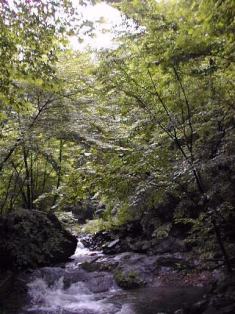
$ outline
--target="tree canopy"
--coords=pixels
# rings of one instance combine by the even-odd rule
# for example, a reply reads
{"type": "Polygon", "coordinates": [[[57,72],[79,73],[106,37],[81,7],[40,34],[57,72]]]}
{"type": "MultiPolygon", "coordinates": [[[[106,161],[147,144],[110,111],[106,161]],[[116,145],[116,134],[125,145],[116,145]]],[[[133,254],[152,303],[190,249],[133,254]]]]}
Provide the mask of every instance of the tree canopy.
{"type": "Polygon", "coordinates": [[[111,1],[122,13],[136,30],[123,32],[118,35],[118,48],[96,52],[96,57],[88,52],[75,52],[65,48],[68,37],[74,29],[75,12],[69,1],[24,1],[2,1],[0,5],[0,122],[1,126],[0,147],[0,194],[1,214],[6,213],[18,207],[52,210],[75,206],[86,200],[95,200],[105,205],[104,219],[116,224],[131,219],[143,217],[154,210],[158,216],[157,205],[170,195],[177,199],[171,218],[165,225],[165,230],[174,222],[192,223],[196,229],[210,232],[212,227],[218,231],[221,220],[228,220],[233,216],[234,196],[232,192],[234,184],[234,76],[234,0],[187,0],[175,1],[135,0],[111,1]]]}

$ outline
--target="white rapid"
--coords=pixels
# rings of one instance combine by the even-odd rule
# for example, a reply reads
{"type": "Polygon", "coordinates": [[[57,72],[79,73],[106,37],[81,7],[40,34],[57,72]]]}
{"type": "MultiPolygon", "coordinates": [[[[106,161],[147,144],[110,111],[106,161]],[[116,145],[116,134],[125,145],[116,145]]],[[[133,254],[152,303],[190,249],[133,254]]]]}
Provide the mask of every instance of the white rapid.
{"type": "Polygon", "coordinates": [[[28,313],[60,313],[73,314],[77,313],[82,314],[90,314],[97,313],[107,314],[116,312],[112,304],[104,303],[105,299],[100,299],[101,296],[97,296],[88,289],[85,284],[80,282],[72,284],[69,288],[65,289],[63,283],[63,278],[61,278],[50,288],[43,279],[37,279],[28,285],[30,289],[29,292],[31,299],[32,305],[27,309],[28,313]]]}
{"type": "Polygon", "coordinates": [[[42,314],[134,314],[134,312],[129,309],[127,305],[121,305],[117,303],[108,301],[120,290],[115,287],[110,277],[106,278],[96,274],[96,279],[92,278],[92,273],[88,273],[80,268],[80,264],[86,261],[90,261],[97,258],[102,254],[99,252],[91,252],[83,246],[84,245],[79,240],[75,254],[71,257],[72,261],[68,263],[65,267],[49,267],[43,268],[34,272],[31,280],[28,284],[28,295],[29,303],[21,313],[42,314]],[[108,279],[108,282],[105,286],[105,281],[107,282],[108,279]],[[105,287],[102,289],[102,284],[105,287]]]}

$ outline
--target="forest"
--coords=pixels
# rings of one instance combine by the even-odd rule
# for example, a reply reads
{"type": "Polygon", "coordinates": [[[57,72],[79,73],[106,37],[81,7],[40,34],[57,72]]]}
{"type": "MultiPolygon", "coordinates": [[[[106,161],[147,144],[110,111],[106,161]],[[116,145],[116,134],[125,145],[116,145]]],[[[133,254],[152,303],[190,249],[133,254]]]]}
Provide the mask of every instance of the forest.
{"type": "Polygon", "coordinates": [[[0,6],[0,314],[154,314],[161,313],[192,314],[196,313],[217,314],[235,313],[234,273],[235,261],[235,148],[234,117],[235,81],[234,65],[235,53],[235,4],[233,0],[126,0],[106,1],[107,5],[117,10],[122,18],[122,27],[115,31],[115,43],[110,48],[77,50],[71,48],[70,39],[75,36],[82,44],[84,36],[95,37],[96,24],[104,21],[91,21],[83,17],[78,9],[96,5],[103,1],[37,0],[1,0],[0,6]],[[69,301],[58,293],[60,303],[51,305],[55,292],[69,294],[77,283],[70,278],[80,276],[83,271],[84,282],[97,281],[102,273],[102,286],[112,279],[126,294],[118,301],[114,298],[107,301],[103,295],[105,288],[95,291],[88,285],[93,294],[98,293],[97,299],[91,301],[81,287],[77,290],[78,300],[69,301]],[[69,274],[69,270],[62,276],[58,269],[67,269],[68,259],[75,254],[77,273],[69,274]],[[168,289],[162,306],[155,298],[160,293],[155,282],[161,282],[160,287],[168,289]],[[89,258],[79,261],[78,248],[89,251],[89,258]],[[82,309],[80,302],[86,302],[91,305],[82,309]],[[38,272],[45,282],[39,285],[38,272]],[[48,300],[41,299],[43,294],[49,294],[48,300]],[[188,304],[182,305],[182,293],[188,304]],[[54,269],[53,274],[48,275],[48,268],[54,269]],[[63,287],[57,285],[64,278],[63,287]]]}

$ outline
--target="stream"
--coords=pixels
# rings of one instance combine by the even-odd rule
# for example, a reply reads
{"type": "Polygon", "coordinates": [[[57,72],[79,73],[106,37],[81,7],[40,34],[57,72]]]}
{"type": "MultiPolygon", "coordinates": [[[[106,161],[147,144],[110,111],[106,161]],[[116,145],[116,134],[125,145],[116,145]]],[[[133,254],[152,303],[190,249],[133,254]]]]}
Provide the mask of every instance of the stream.
{"type": "Polygon", "coordinates": [[[160,286],[148,287],[130,290],[124,290],[118,287],[115,282],[111,273],[101,271],[89,272],[81,268],[81,263],[88,262],[100,258],[106,258],[99,252],[91,252],[78,241],[78,245],[75,254],[71,257],[71,261],[64,265],[57,267],[46,267],[33,271],[27,279],[27,296],[25,304],[18,313],[21,314],[142,314],[173,313],[180,308],[186,303],[191,304],[197,301],[203,295],[203,288],[197,287],[164,287],[160,286]]]}

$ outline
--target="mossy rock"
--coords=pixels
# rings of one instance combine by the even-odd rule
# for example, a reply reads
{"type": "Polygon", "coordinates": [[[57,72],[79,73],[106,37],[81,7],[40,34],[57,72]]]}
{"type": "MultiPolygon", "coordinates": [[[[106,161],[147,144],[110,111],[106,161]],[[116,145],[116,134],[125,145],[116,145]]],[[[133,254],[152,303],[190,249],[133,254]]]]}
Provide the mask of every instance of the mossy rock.
{"type": "Polygon", "coordinates": [[[0,250],[1,254],[0,265],[0,269],[21,269],[34,268],[40,266],[47,266],[67,261],[69,257],[73,254],[76,248],[77,239],[67,231],[63,227],[55,215],[51,213],[47,213],[35,210],[30,210],[20,209],[0,218],[0,250]]]}
{"type": "Polygon", "coordinates": [[[110,272],[114,270],[117,267],[118,263],[116,262],[98,262],[92,261],[90,262],[85,262],[80,265],[82,269],[88,272],[101,271],[105,271],[110,272]]]}
{"type": "Polygon", "coordinates": [[[133,289],[142,287],[146,285],[146,283],[141,277],[140,273],[136,271],[128,271],[116,270],[114,274],[114,277],[116,282],[118,286],[124,289],[133,289]]]}
{"type": "Polygon", "coordinates": [[[100,269],[100,267],[99,263],[95,262],[85,262],[81,264],[80,267],[84,270],[88,272],[92,272],[101,270],[100,269]]]}

